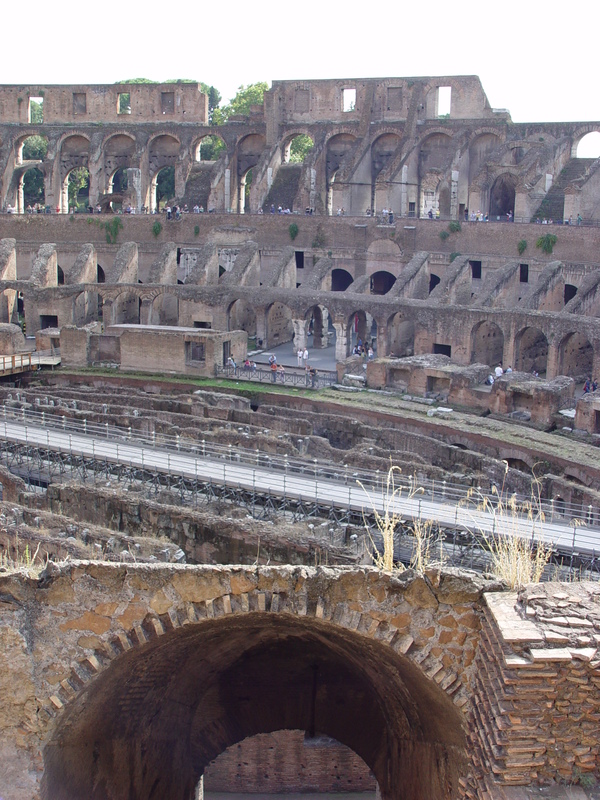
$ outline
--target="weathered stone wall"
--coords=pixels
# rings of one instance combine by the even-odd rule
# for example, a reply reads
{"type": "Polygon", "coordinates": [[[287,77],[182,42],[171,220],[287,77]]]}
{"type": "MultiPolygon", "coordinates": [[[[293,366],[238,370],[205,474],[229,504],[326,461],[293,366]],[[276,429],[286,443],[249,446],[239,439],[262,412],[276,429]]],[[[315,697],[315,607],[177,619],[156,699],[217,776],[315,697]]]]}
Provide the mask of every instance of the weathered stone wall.
{"type": "Polygon", "coordinates": [[[39,782],[43,772],[42,797],[88,798],[93,780],[110,781],[113,797],[126,797],[132,780],[140,793],[146,792],[144,774],[160,782],[165,799],[190,795],[203,769],[226,747],[264,730],[316,728],[337,738],[363,757],[374,772],[383,797],[447,798],[459,796],[458,776],[469,797],[493,797],[495,785],[541,785],[547,782],[600,776],[598,748],[600,607],[597,585],[548,585],[528,589],[519,596],[493,591],[494,585],[456,573],[390,575],[371,569],[340,569],[143,566],[78,562],[61,568],[51,567],[39,581],[18,576],[0,576],[0,661],[0,759],[6,800],[39,798],[39,782]],[[317,719],[297,699],[310,696],[313,663],[319,663],[317,719]],[[152,751],[151,760],[140,757],[139,742],[152,751]],[[150,734],[155,724],[162,728],[159,740],[150,734]],[[106,745],[119,740],[119,755],[106,745]],[[385,738],[403,732],[393,745],[385,738]],[[173,772],[173,748],[180,750],[173,772]],[[192,697],[193,709],[180,701],[192,697]]]}
{"type": "Polygon", "coordinates": [[[259,734],[229,748],[208,766],[204,774],[204,790],[211,792],[232,792],[264,794],[268,787],[269,793],[314,792],[354,792],[375,791],[376,783],[364,762],[348,748],[326,737],[317,735],[314,739],[307,738],[304,731],[281,731],[270,734],[259,734]]]}

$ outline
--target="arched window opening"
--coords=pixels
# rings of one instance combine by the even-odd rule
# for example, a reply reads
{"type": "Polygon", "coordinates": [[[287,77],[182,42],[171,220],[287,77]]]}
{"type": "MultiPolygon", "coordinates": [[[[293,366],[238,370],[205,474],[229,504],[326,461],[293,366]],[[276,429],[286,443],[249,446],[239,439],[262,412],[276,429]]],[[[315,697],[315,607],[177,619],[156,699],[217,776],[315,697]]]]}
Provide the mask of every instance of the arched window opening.
{"type": "Polygon", "coordinates": [[[104,283],[105,281],[105,273],[103,268],[98,264],[97,267],[97,283],[104,283]]]}
{"type": "Polygon", "coordinates": [[[162,169],[156,174],[153,180],[154,195],[155,203],[154,208],[160,211],[171,201],[175,199],[175,169],[172,165],[162,169]]]}
{"type": "Polygon", "coordinates": [[[207,161],[211,162],[217,160],[226,148],[225,142],[218,135],[208,135],[201,139],[197,146],[195,160],[198,161],[207,161]]]}
{"type": "Polygon", "coordinates": [[[589,159],[596,159],[600,157],[600,131],[593,131],[582,137],[577,144],[576,151],[576,158],[589,159]]]}
{"type": "Polygon", "coordinates": [[[89,206],[89,192],[90,176],[87,167],[79,167],[72,170],[68,176],[68,203],[69,209],[78,212],[86,212],[89,206]]]}
{"type": "Polygon", "coordinates": [[[577,292],[577,287],[573,285],[569,284],[565,284],[564,289],[564,301],[565,305],[576,296],[577,292]]]}
{"type": "Polygon", "coordinates": [[[38,135],[34,135],[25,138],[20,145],[17,158],[17,163],[21,163],[24,161],[43,161],[47,154],[48,146],[48,142],[46,138],[38,135]]]}
{"type": "Polygon", "coordinates": [[[510,214],[514,214],[515,202],[515,192],[516,180],[514,176],[510,175],[502,175],[497,178],[492,187],[490,194],[490,208],[489,212],[490,218],[498,220],[506,217],[510,214]]]}
{"type": "Polygon", "coordinates": [[[332,270],[331,277],[331,290],[340,292],[345,290],[352,284],[354,279],[348,271],[340,268],[336,268],[332,270]]]}
{"type": "Polygon", "coordinates": [[[284,147],[283,159],[284,163],[302,163],[312,150],[314,146],[314,142],[312,138],[305,134],[299,134],[288,141],[284,147]]]}
{"type": "Polygon", "coordinates": [[[57,264],[57,283],[59,286],[65,284],[65,277],[64,272],[61,267],[57,264]]]}
{"type": "Polygon", "coordinates": [[[429,287],[429,293],[431,293],[435,287],[439,284],[441,280],[439,276],[433,273],[430,274],[429,287]]]}
{"type": "Polygon", "coordinates": [[[19,204],[19,211],[23,210],[43,212],[45,205],[45,195],[44,174],[39,168],[31,168],[24,173],[21,184],[23,202],[19,204]]]}
{"type": "Polygon", "coordinates": [[[380,295],[384,295],[388,293],[394,285],[396,278],[392,273],[383,270],[374,273],[371,277],[370,282],[370,290],[371,294],[380,295]]]}

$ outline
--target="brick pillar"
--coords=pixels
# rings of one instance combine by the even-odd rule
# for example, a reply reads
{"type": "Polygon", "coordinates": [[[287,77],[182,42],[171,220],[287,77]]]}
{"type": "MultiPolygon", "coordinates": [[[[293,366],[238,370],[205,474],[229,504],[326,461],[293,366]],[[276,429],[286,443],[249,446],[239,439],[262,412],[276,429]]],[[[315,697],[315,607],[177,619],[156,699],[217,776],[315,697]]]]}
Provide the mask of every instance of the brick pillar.
{"type": "Polygon", "coordinates": [[[548,349],[546,372],[546,379],[554,379],[559,373],[559,350],[557,346],[549,344],[548,349]]]}
{"type": "Polygon", "coordinates": [[[377,339],[376,337],[377,349],[376,354],[378,358],[389,356],[389,343],[387,326],[381,325],[378,322],[377,331],[377,339]]]}
{"type": "Polygon", "coordinates": [[[595,380],[600,380],[600,340],[596,340],[598,341],[593,342],[593,359],[592,378],[595,380]]]}

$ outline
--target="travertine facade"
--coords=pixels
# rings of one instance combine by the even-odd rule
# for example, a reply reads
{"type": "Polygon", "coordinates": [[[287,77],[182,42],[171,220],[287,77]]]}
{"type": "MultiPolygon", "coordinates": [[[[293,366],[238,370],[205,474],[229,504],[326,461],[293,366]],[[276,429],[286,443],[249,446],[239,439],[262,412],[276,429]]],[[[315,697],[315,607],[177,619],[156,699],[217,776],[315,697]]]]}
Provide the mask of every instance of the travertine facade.
{"type": "Polygon", "coordinates": [[[540,212],[540,216],[597,218],[598,164],[574,160],[581,137],[600,128],[600,123],[513,123],[507,110],[491,109],[478,77],[469,76],[304,81],[276,81],[248,117],[234,117],[224,126],[209,125],[207,99],[196,84],[73,86],[0,86],[0,204],[23,208],[22,181],[27,169],[38,168],[44,175],[46,204],[53,210],[68,211],[67,183],[70,170],[85,165],[90,171],[90,203],[108,202],[117,170],[127,170],[132,205],[154,209],[156,180],[162,168],[174,166],[177,197],[200,201],[208,210],[244,212],[283,202],[298,211],[308,206],[329,214],[342,207],[350,215],[364,214],[365,209],[393,209],[396,215],[418,217],[439,211],[443,218],[463,219],[467,210],[501,217],[509,212],[526,220],[540,212]],[[43,162],[23,162],[23,143],[29,135],[46,136],[50,147],[43,162]],[[290,144],[297,135],[309,135],[315,146],[301,165],[289,164],[290,144]],[[215,134],[226,144],[216,161],[202,161],[201,141],[215,134]],[[31,100],[42,106],[43,122],[32,123],[31,100]]]}

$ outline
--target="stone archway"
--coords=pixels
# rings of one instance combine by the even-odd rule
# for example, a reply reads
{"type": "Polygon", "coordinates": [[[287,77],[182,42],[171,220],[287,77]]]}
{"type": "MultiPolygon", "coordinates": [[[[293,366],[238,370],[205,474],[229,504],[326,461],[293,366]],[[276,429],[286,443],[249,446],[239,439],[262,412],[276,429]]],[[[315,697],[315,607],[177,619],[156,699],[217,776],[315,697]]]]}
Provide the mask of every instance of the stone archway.
{"type": "Polygon", "coordinates": [[[504,345],[504,336],[501,330],[497,324],[484,320],[474,326],[471,332],[471,352],[470,363],[478,363],[490,365],[492,367],[502,363],[503,359],[504,345]]]}
{"type": "MultiPolygon", "coordinates": [[[[358,754],[374,773],[384,800],[402,797],[411,800],[449,800],[460,792],[458,784],[466,759],[462,715],[443,685],[456,686],[456,675],[437,669],[435,681],[403,651],[402,637],[395,648],[386,642],[395,637],[376,636],[377,625],[346,607],[350,596],[335,615],[325,600],[308,612],[293,609],[303,595],[288,595],[285,586],[301,574],[278,578],[278,591],[258,592],[250,574],[232,574],[231,593],[221,597],[218,583],[228,575],[207,574],[208,583],[185,571],[171,577],[172,585],[155,586],[147,614],[140,594],[130,611],[139,619],[129,635],[121,633],[119,654],[77,692],[57,718],[43,752],[44,767],[41,796],[45,800],[148,799],[191,800],[196,785],[206,766],[229,746],[259,732],[298,730],[331,736],[358,754]],[[167,597],[175,587],[188,598],[187,625],[177,622],[178,612],[167,597]]],[[[141,574],[135,580],[144,596],[155,579],[141,574]]],[[[412,605],[425,587],[417,577],[413,591],[405,588],[412,605]]],[[[98,658],[87,657],[87,668],[97,672],[98,658]]],[[[439,613],[444,620],[454,613],[450,604],[439,613]]],[[[94,614],[89,612],[79,625],[90,625],[94,614]]],[[[364,578],[356,576],[357,587],[368,588],[364,578]]],[[[105,605],[97,607],[101,615],[111,610],[105,605]]],[[[367,603],[368,592],[358,604],[367,603]]]]}
{"type": "Polygon", "coordinates": [[[515,366],[518,371],[531,372],[537,373],[541,375],[546,373],[548,354],[548,342],[544,333],[539,329],[532,327],[528,327],[519,332],[515,340],[516,348],[516,360],[515,366]]]}

